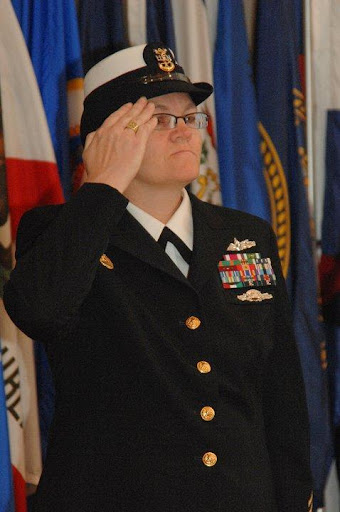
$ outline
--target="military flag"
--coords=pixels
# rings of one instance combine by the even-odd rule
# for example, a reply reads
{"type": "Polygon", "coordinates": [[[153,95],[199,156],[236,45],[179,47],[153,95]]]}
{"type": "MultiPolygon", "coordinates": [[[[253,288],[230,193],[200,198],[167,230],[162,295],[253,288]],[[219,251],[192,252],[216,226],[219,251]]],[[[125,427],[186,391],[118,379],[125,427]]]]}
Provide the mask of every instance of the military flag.
{"type": "Polygon", "coordinates": [[[30,55],[43,102],[49,130],[52,141],[64,194],[66,200],[79,186],[83,172],[83,168],[81,156],[82,150],[79,131],[80,120],[83,107],[83,73],[76,8],[74,1],[66,0],[45,0],[41,2],[33,2],[29,0],[13,0],[12,3],[23,32],[30,55]]]}
{"type": "Polygon", "coordinates": [[[147,10],[147,17],[146,21],[147,27],[147,42],[149,43],[157,41],[161,41],[172,49],[176,54],[176,46],[173,22],[173,17],[171,0],[147,0],[146,4],[147,10]]]}
{"type": "Polygon", "coordinates": [[[129,44],[132,46],[153,42],[160,41],[169,46],[175,51],[176,47],[173,19],[172,5],[171,0],[126,0],[126,13],[127,29],[129,44]]]}
{"type": "MultiPolygon", "coordinates": [[[[320,266],[321,272],[321,281],[324,311],[324,319],[327,323],[331,323],[340,326],[340,109],[338,110],[328,110],[327,115],[326,158],[326,167],[324,202],[324,207],[322,227],[322,254],[320,266]]],[[[340,427],[340,403],[337,413],[337,422],[340,427]]]]}
{"type": "Polygon", "coordinates": [[[147,26],[146,22],[147,16],[147,9],[146,0],[126,0],[126,12],[127,30],[129,45],[135,46],[147,43],[147,26]]]}
{"type": "MultiPolygon", "coordinates": [[[[340,21],[340,13],[337,0],[326,0],[321,6],[319,2],[312,0],[311,5],[312,54],[312,77],[315,95],[313,103],[314,153],[316,164],[316,186],[324,191],[324,196],[319,198],[318,209],[323,212],[317,227],[322,240],[322,254],[320,264],[320,275],[324,317],[327,326],[339,324],[340,309],[336,305],[336,298],[340,288],[340,265],[339,261],[340,249],[339,225],[340,205],[340,186],[338,166],[340,159],[340,84],[337,64],[340,57],[340,41],[338,35],[337,26],[340,21]]],[[[329,356],[337,352],[332,340],[327,339],[329,366],[333,371],[331,391],[332,395],[336,401],[340,400],[337,389],[340,385],[340,367],[334,366],[335,359],[329,356]]],[[[334,417],[335,425],[339,425],[340,405],[335,404],[334,417]]]]}
{"type": "MultiPolygon", "coordinates": [[[[178,59],[187,74],[193,82],[206,81],[213,85],[212,52],[207,9],[204,0],[172,0],[172,6],[178,59]]],[[[200,171],[199,177],[191,185],[192,192],[205,201],[215,204],[221,204],[220,181],[216,148],[215,127],[215,110],[214,97],[213,94],[198,108],[210,116],[210,121],[207,129],[202,131],[203,141],[200,171]]]]}
{"type": "Polygon", "coordinates": [[[9,437],[7,420],[6,401],[4,385],[3,370],[1,351],[1,338],[0,341],[0,462],[0,512],[15,512],[14,505],[14,499],[11,462],[9,447],[9,437]]]}
{"type": "Polygon", "coordinates": [[[105,0],[96,0],[96,3],[91,0],[79,0],[79,27],[84,69],[85,73],[98,62],[109,55],[117,51],[129,46],[124,19],[123,2],[119,1],[105,0]]]}
{"type": "Polygon", "coordinates": [[[255,97],[255,90],[253,81],[243,9],[243,3],[233,0],[220,0],[218,10],[216,39],[214,57],[214,76],[218,153],[223,205],[249,212],[270,221],[270,212],[267,188],[262,168],[262,161],[260,151],[260,138],[258,130],[258,116],[255,97]]]}
{"type": "Polygon", "coordinates": [[[340,79],[338,69],[338,64],[340,57],[340,41],[338,28],[340,21],[339,4],[337,0],[326,0],[321,3],[316,0],[310,1],[311,20],[311,79],[313,86],[313,148],[315,175],[314,180],[315,189],[325,193],[316,195],[316,228],[318,237],[321,241],[322,256],[319,265],[320,282],[327,350],[329,385],[332,410],[332,420],[334,431],[334,452],[338,473],[338,484],[340,480],[340,298],[340,177],[339,173],[340,153],[340,79]]]}
{"type": "MultiPolygon", "coordinates": [[[[4,283],[12,267],[17,226],[22,214],[33,206],[62,202],[63,198],[56,162],[41,98],[32,65],[23,36],[10,0],[0,0],[0,85],[2,112],[1,137],[1,193],[0,240],[1,296],[4,283]]],[[[34,359],[32,342],[14,326],[4,309],[2,298],[0,296],[0,335],[2,346],[2,360],[5,389],[11,463],[13,472],[13,485],[16,512],[26,512],[26,484],[37,485],[41,472],[41,457],[34,359]]]]}
{"type": "Polygon", "coordinates": [[[1,50],[0,68],[1,94],[3,114],[4,140],[6,160],[6,169],[11,226],[13,239],[15,239],[18,222],[23,213],[29,209],[39,204],[59,203],[63,201],[63,195],[57,170],[55,157],[35,76],[25,42],[13,9],[9,0],[1,0],[0,35],[1,50]],[[11,26],[12,32],[7,28],[11,26]]]}
{"type": "Polygon", "coordinates": [[[260,0],[258,4],[258,14],[256,32],[256,85],[260,121],[261,147],[267,184],[270,197],[273,226],[277,235],[280,257],[290,296],[296,337],[301,359],[306,389],[311,431],[311,467],[314,480],[315,506],[323,506],[323,492],[326,480],[331,442],[325,368],[321,366],[321,345],[323,341],[323,335],[318,319],[317,282],[312,243],[306,185],[308,180],[305,135],[306,114],[298,64],[299,60],[299,47],[301,26],[299,22],[301,18],[302,1],[284,2],[280,0],[265,1],[260,0]]]}
{"type": "MultiPolygon", "coordinates": [[[[69,198],[72,192],[77,190],[83,178],[82,149],[79,130],[83,104],[83,75],[77,16],[75,3],[64,0],[57,2],[47,0],[43,2],[32,2],[28,0],[13,0],[13,5],[22,30],[31,59],[42,99],[47,120],[48,128],[56,157],[60,179],[65,197],[69,198]]],[[[45,455],[48,432],[53,412],[53,387],[46,355],[42,345],[36,342],[34,348],[37,373],[37,385],[39,404],[39,414],[43,455],[45,455]]]]}
{"type": "Polygon", "coordinates": [[[319,266],[321,294],[323,309],[323,317],[325,326],[327,349],[329,387],[332,410],[332,422],[334,430],[334,456],[336,461],[338,477],[340,483],[340,110],[329,110],[327,114],[326,161],[326,167],[323,220],[322,225],[322,253],[319,266]]]}

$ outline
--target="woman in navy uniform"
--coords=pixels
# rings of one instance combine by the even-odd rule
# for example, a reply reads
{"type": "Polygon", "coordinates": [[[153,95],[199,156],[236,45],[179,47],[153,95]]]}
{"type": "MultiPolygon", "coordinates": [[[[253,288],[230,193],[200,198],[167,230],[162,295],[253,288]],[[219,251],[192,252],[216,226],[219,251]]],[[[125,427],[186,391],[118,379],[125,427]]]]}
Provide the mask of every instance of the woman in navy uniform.
{"type": "Polygon", "coordinates": [[[198,176],[201,150],[200,128],[207,126],[207,116],[196,107],[213,92],[210,84],[190,82],[171,50],[159,43],[124,49],[97,64],[85,77],[86,96],[81,131],[85,143],[84,158],[87,178],[77,194],[67,204],[34,209],[22,217],[17,240],[17,263],[5,290],[5,305],[12,320],[29,336],[45,344],[55,381],[56,403],[46,462],[36,497],[35,512],[310,512],[312,508],[307,411],[300,364],[292,330],[290,312],[274,235],[268,223],[249,214],[203,203],[184,189],[198,176]]]}

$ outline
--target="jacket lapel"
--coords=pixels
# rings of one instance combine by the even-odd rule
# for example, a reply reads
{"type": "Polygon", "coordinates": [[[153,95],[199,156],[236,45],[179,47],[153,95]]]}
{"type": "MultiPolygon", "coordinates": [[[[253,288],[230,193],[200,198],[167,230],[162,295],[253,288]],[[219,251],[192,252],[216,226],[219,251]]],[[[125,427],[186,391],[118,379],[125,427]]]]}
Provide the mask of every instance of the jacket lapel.
{"type": "Polygon", "coordinates": [[[161,247],[131,214],[127,210],[116,228],[112,231],[109,243],[131,254],[137,258],[180,281],[184,284],[199,290],[209,278],[213,272],[217,272],[218,262],[226,251],[226,247],[235,236],[235,226],[226,225],[224,220],[218,211],[212,211],[211,206],[198,199],[190,193],[192,207],[194,230],[194,243],[192,259],[190,266],[188,278],[186,278],[167,255],[161,247]]]}
{"type": "Polygon", "coordinates": [[[202,287],[212,274],[218,272],[218,263],[226,252],[227,245],[232,241],[235,235],[235,226],[226,225],[225,220],[225,216],[220,215],[217,207],[214,212],[211,206],[199,200],[194,196],[190,194],[192,205],[194,228],[194,248],[188,278],[194,288],[198,290],[202,287]]]}
{"type": "Polygon", "coordinates": [[[160,246],[153,238],[130,213],[126,211],[117,227],[111,234],[109,243],[131,254],[137,258],[158,269],[169,274],[176,279],[190,286],[189,282],[160,246]]]}

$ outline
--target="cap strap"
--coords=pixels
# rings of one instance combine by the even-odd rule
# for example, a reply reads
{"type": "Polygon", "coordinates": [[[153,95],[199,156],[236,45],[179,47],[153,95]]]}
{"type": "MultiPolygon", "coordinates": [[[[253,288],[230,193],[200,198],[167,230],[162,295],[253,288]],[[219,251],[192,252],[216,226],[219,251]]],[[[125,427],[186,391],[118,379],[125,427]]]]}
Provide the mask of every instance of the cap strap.
{"type": "Polygon", "coordinates": [[[176,72],[174,73],[165,73],[153,75],[147,75],[142,77],[137,80],[138,81],[144,84],[149,84],[149,83],[165,81],[174,80],[178,80],[183,81],[189,83],[191,83],[190,79],[185,75],[182,73],[176,72]]]}

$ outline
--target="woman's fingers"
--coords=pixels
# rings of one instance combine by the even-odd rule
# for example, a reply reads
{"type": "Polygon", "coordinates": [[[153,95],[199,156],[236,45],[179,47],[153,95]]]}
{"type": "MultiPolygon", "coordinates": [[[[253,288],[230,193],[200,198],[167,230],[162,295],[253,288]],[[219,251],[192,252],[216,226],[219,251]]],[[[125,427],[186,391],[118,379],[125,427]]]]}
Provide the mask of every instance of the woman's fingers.
{"type": "Polygon", "coordinates": [[[147,120],[150,118],[151,112],[151,105],[145,97],[141,97],[132,107],[128,112],[124,113],[124,115],[117,121],[116,126],[121,129],[125,129],[130,121],[135,121],[139,125],[143,124],[147,120]]]}
{"type": "Polygon", "coordinates": [[[120,127],[122,130],[130,120],[133,119],[133,116],[138,116],[147,103],[147,99],[144,97],[140,97],[135,104],[129,103],[125,104],[116,111],[109,115],[103,123],[100,128],[106,129],[104,128],[115,126],[120,127]]]}
{"type": "Polygon", "coordinates": [[[96,132],[92,132],[87,136],[83,156],[85,167],[87,171],[88,181],[106,183],[122,192],[127,188],[138,172],[144,155],[148,138],[157,124],[157,119],[153,115],[155,108],[155,104],[142,97],[134,104],[126,104],[108,117],[96,132]],[[137,130],[126,127],[131,120],[138,124],[137,130]]]}
{"type": "Polygon", "coordinates": [[[145,144],[151,133],[155,128],[157,126],[157,122],[158,122],[156,118],[151,116],[148,120],[141,125],[136,134],[137,139],[138,139],[145,144]]]}
{"type": "Polygon", "coordinates": [[[154,113],[155,107],[154,103],[150,102],[148,102],[145,107],[140,113],[134,120],[136,121],[139,126],[142,126],[149,121],[154,113]]]}
{"type": "Polygon", "coordinates": [[[117,110],[108,116],[102,124],[101,127],[106,127],[114,125],[121,117],[125,115],[130,111],[133,106],[134,105],[130,102],[123,105],[117,110]]]}
{"type": "Polygon", "coordinates": [[[95,136],[96,132],[94,131],[92,132],[90,132],[86,137],[85,141],[84,150],[87,149],[89,145],[90,145],[92,141],[95,136]]]}
{"type": "MultiPolygon", "coordinates": [[[[151,117],[154,111],[154,104],[148,101],[145,97],[140,97],[135,104],[129,103],[124,105],[110,115],[103,123],[96,132],[99,135],[103,135],[106,131],[111,132],[114,128],[115,133],[120,132],[122,133],[126,128],[129,122],[132,121],[136,122],[139,127],[148,121],[151,117]]],[[[127,128],[128,131],[134,131],[128,128],[127,128]]]]}

